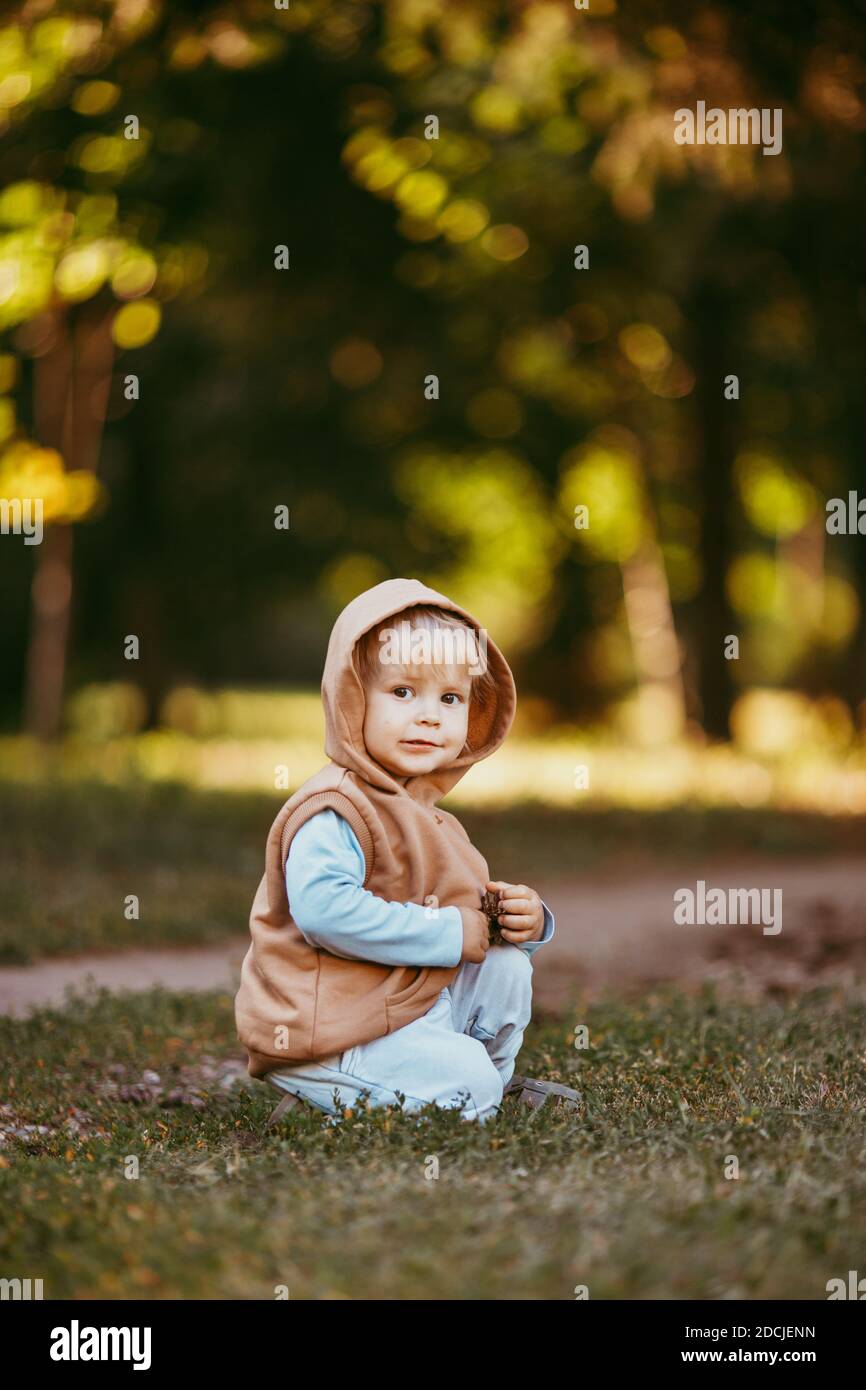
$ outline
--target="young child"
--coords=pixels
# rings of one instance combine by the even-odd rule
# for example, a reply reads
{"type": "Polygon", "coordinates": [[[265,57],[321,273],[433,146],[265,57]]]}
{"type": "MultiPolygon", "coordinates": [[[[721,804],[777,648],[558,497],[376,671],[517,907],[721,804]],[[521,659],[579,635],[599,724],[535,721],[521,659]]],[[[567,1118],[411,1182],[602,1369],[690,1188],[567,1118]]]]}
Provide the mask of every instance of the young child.
{"type": "Polygon", "coordinates": [[[401,1094],[406,1111],[431,1103],[461,1109],[464,1118],[485,1121],[495,1114],[513,1070],[531,1010],[531,954],[554,934],[554,919],[534,889],[494,879],[457,818],[436,805],[472,765],[501,746],[513,720],[516,698],[513,676],[501,652],[465,610],[417,580],[386,580],[355,598],[338,617],[331,635],[322,684],[329,765],[306,782],[281,808],[268,835],[265,870],[250,913],[252,942],[243,964],[235,1006],[238,1037],[247,1049],[249,1074],[269,1079],[333,1115],[367,1093],[373,1105],[392,1105],[401,1094]],[[490,945],[490,921],[482,909],[485,892],[498,895],[501,942],[490,945]]]}

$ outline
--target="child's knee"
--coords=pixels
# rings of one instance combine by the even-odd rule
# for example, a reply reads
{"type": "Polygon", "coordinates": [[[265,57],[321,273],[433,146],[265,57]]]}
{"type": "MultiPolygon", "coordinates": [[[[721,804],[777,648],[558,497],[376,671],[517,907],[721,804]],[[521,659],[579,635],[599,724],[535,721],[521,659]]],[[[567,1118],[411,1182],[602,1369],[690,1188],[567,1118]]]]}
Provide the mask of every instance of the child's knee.
{"type": "Polygon", "coordinates": [[[533,969],[529,954],[513,943],[504,942],[489,951],[486,960],[492,961],[497,977],[497,985],[500,990],[507,991],[509,998],[522,1003],[526,1009],[530,1007],[532,988],[531,982],[533,969]]]}

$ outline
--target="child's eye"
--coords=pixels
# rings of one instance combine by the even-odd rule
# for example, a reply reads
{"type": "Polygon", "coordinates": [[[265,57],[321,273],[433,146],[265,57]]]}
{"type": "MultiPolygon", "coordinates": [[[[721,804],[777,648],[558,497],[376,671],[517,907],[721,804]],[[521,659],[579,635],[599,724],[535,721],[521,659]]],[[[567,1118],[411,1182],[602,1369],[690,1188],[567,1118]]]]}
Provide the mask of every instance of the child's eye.
{"type": "Polygon", "coordinates": [[[399,697],[403,693],[407,694],[411,694],[411,688],[403,686],[395,688],[392,692],[394,695],[399,697]]]}
{"type": "Polygon", "coordinates": [[[462,703],[462,696],[458,694],[453,692],[449,692],[442,696],[443,700],[457,701],[458,703],[462,703]]]}

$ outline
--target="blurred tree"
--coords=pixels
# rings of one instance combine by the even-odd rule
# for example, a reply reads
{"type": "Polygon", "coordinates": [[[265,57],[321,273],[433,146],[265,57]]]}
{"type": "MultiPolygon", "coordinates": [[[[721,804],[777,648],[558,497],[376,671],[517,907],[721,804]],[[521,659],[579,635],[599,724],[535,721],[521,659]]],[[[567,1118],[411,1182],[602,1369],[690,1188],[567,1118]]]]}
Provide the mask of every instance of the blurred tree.
{"type": "MultiPolygon", "coordinates": [[[[0,101],[8,126],[1,158],[5,329],[25,361],[1,467],[52,440],[66,480],[93,469],[94,445],[107,419],[100,487],[91,489],[78,549],[80,673],[116,678],[119,638],[131,625],[143,638],[141,673],[153,718],[173,679],[315,678],[330,614],[356,587],[395,572],[427,573],[460,595],[491,594],[525,655],[527,680],[574,714],[625,693],[683,652],[669,691],[716,735],[726,734],[732,695],[748,681],[845,681],[856,700],[863,621],[850,576],[863,577],[862,547],[822,547],[816,567],[795,560],[796,533],[760,529],[734,480],[736,458],[772,445],[792,493],[806,480],[815,494],[799,525],[808,542],[818,499],[861,471],[862,205],[864,23],[842,4],[744,11],[732,3],[594,3],[586,13],[537,0],[427,9],[405,1],[291,6],[80,3],[21,9],[0,33],[0,101]],[[602,426],[626,430],[639,441],[641,517],[648,530],[639,570],[614,591],[605,577],[611,558],[574,563],[579,543],[561,499],[574,455],[602,426]],[[110,308],[113,351],[143,349],[135,365],[146,387],[138,401],[125,400],[118,364],[109,390],[67,392],[90,433],[41,420],[26,392],[63,366],[41,362],[44,326],[62,312],[72,343],[92,304],[110,308]],[[675,146],[672,112],[706,98],[721,105],[785,107],[784,151],[769,159],[757,147],[675,146]],[[826,600],[811,625],[739,593],[756,537],[772,539],[780,594],[793,567],[826,600]],[[630,600],[651,574],[664,652],[648,653],[630,600]],[[596,642],[591,683],[574,680],[585,641],[620,629],[630,638],[631,662],[612,659],[616,641],[596,642]],[[744,661],[725,663],[720,642],[739,620],[746,627],[744,661]],[[292,542],[273,528],[273,507],[291,502],[292,542]],[[740,370],[742,400],[725,401],[719,374],[740,370]],[[497,507],[472,508],[502,487],[502,546],[494,544],[497,507]],[[274,246],[291,245],[291,271],[274,271],[274,246]],[[127,115],[139,116],[139,140],[125,140],[127,115]],[[422,393],[431,372],[440,379],[435,402],[422,393]],[[588,269],[575,268],[577,245],[588,247],[588,269]],[[513,500],[528,499],[521,535],[513,500]]],[[[34,606],[28,709],[33,727],[55,724],[67,617],[42,620],[34,606]]],[[[69,565],[59,514],[41,565],[69,565]]],[[[613,525],[626,533],[634,520],[626,501],[613,525]]]]}

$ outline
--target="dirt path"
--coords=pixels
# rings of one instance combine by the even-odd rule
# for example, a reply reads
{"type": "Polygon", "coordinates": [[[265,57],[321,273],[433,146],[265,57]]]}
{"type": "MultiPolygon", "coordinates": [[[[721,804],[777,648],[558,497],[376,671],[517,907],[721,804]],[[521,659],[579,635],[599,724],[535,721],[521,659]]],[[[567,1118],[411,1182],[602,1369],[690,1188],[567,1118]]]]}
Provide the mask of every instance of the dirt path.
{"type": "MultiPolygon", "coordinates": [[[[631,879],[606,871],[574,878],[546,879],[535,885],[556,916],[555,939],[535,956],[534,995],[539,1008],[560,1012],[577,991],[590,998],[611,989],[623,992],[673,980],[692,988],[709,979],[749,994],[795,990],[819,983],[849,984],[866,979],[866,859],[791,861],[740,858],[692,864],[691,870],[643,872],[631,879]],[[695,889],[698,878],[711,887],[782,889],[782,931],[766,936],[760,924],[676,926],[673,922],[673,894],[677,888],[695,889]]],[[[234,993],[249,937],[241,936],[212,947],[144,950],[56,958],[28,967],[0,967],[0,1013],[25,1017],[32,1008],[63,1003],[66,987],[80,988],[90,979],[113,990],[144,990],[160,984],[173,990],[220,989],[234,993]]]]}
{"type": "Polygon", "coordinates": [[[614,881],[602,874],[537,886],[556,915],[556,936],[538,957],[535,997],[540,1005],[555,1012],[565,1006],[576,988],[593,997],[609,989],[622,992],[671,981],[696,989],[703,981],[716,981],[722,993],[729,987],[747,996],[796,991],[819,984],[866,982],[866,858],[805,861],[739,857],[707,861],[614,881]],[[683,887],[695,892],[700,878],[707,889],[781,889],[781,930],[776,935],[764,934],[762,924],[676,925],[673,920],[675,891],[683,887]]]}
{"type": "Polygon", "coordinates": [[[121,951],[108,953],[90,953],[52,958],[34,965],[0,967],[0,1014],[23,1017],[33,1008],[62,1004],[66,987],[80,988],[89,979],[112,990],[146,990],[158,985],[178,991],[220,989],[236,991],[241,962],[249,943],[248,938],[239,936],[228,941],[205,947],[121,951]]]}

